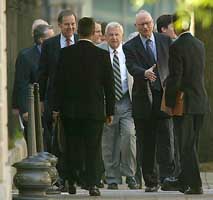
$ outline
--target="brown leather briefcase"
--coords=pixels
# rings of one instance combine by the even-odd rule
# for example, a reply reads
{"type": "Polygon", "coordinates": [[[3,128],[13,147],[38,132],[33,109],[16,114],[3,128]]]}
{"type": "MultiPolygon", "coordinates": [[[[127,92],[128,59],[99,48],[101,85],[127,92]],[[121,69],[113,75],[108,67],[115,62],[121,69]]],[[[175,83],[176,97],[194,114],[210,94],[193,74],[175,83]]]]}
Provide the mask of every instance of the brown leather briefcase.
{"type": "Polygon", "coordinates": [[[165,89],[164,89],[162,98],[161,107],[161,111],[166,112],[168,115],[173,116],[182,116],[184,111],[184,92],[180,91],[177,92],[176,99],[176,103],[174,108],[167,107],[165,103],[165,89]]]}

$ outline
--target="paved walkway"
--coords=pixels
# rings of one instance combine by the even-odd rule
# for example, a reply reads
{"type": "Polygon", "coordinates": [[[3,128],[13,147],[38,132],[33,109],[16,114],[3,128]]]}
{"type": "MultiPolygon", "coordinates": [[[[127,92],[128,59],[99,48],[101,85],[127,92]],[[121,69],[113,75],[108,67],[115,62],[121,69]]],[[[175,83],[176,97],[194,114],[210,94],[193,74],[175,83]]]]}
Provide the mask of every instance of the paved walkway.
{"type": "MultiPolygon", "coordinates": [[[[45,198],[42,198],[42,200],[85,200],[83,199],[92,200],[109,200],[107,199],[116,200],[169,200],[213,200],[213,173],[201,173],[202,181],[203,181],[204,193],[203,195],[185,195],[179,192],[171,192],[163,191],[159,190],[158,192],[154,193],[146,193],[145,194],[144,189],[140,190],[129,190],[126,184],[119,185],[119,190],[110,190],[106,189],[106,184],[104,189],[100,189],[101,193],[101,197],[91,197],[88,195],[88,191],[78,188],[77,190],[77,194],[75,195],[70,195],[67,193],[63,193],[60,195],[49,195],[45,198]]],[[[26,200],[38,200],[35,198],[26,198],[26,200]]],[[[17,192],[13,190],[14,197],[16,197],[17,192]]]]}
{"type": "MultiPolygon", "coordinates": [[[[85,200],[83,199],[92,200],[110,200],[108,199],[115,200],[166,200],[213,200],[213,189],[204,189],[204,194],[202,195],[185,195],[181,193],[177,192],[167,192],[159,190],[159,192],[153,193],[145,193],[144,190],[129,190],[125,189],[113,191],[114,190],[101,189],[101,196],[99,197],[91,197],[88,195],[88,191],[80,189],[78,189],[76,195],[70,195],[67,193],[63,193],[60,195],[49,196],[46,198],[41,199],[44,200],[85,200]]],[[[34,198],[30,198],[26,200],[34,200],[34,198]]]]}

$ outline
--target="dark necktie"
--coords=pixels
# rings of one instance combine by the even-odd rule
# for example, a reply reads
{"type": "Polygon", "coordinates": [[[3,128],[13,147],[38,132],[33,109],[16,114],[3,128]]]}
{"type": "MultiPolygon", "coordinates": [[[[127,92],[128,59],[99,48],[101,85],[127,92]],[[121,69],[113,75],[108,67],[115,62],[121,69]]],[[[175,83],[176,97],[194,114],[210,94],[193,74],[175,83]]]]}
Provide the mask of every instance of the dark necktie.
{"type": "Polygon", "coordinates": [[[115,88],[115,96],[117,101],[118,99],[118,101],[122,98],[123,94],[122,90],[121,77],[120,70],[119,59],[117,55],[117,51],[115,50],[112,52],[114,53],[113,60],[113,70],[114,74],[115,88]]]}
{"type": "Polygon", "coordinates": [[[66,40],[66,46],[70,46],[71,45],[71,41],[68,37],[66,40]]]}
{"type": "MultiPolygon", "coordinates": [[[[152,40],[148,39],[146,41],[146,50],[150,61],[152,65],[157,64],[152,48],[151,49],[152,40]]],[[[156,74],[157,78],[155,81],[151,83],[152,88],[159,91],[161,90],[161,85],[158,71],[157,66],[154,70],[155,74],[156,74]]]]}
{"type": "Polygon", "coordinates": [[[150,62],[151,60],[152,65],[155,64],[156,64],[156,62],[153,51],[151,47],[152,41],[149,39],[147,39],[146,42],[146,50],[149,57],[150,62]]]}

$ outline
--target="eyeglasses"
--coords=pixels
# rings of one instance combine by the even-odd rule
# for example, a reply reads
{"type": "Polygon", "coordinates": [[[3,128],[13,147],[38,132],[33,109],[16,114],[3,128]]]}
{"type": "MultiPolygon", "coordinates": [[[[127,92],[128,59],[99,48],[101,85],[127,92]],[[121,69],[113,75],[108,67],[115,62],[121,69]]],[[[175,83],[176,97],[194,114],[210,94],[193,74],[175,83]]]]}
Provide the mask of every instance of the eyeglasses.
{"type": "Polygon", "coordinates": [[[135,24],[138,26],[146,26],[144,25],[150,26],[152,22],[153,21],[149,21],[139,24],[135,24]]]}

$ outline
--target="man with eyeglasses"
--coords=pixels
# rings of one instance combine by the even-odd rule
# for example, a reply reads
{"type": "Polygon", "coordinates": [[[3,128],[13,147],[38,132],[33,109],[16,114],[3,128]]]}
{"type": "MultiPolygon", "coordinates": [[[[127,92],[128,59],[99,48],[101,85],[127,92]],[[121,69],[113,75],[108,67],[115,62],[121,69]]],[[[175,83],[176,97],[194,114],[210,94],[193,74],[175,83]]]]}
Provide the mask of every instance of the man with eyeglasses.
{"type": "MultiPolygon", "coordinates": [[[[132,94],[133,116],[136,129],[137,145],[137,154],[142,156],[138,157],[142,166],[142,172],[146,187],[144,192],[157,192],[159,188],[158,182],[158,174],[156,168],[156,149],[157,147],[156,138],[161,136],[163,134],[169,134],[169,131],[172,131],[168,121],[169,116],[160,110],[163,90],[162,89],[162,85],[165,79],[168,75],[168,63],[169,47],[171,43],[171,39],[165,35],[153,32],[154,23],[150,13],[144,10],[140,10],[136,15],[136,20],[135,24],[136,28],[139,33],[138,35],[124,44],[123,49],[126,56],[126,65],[129,72],[133,77],[134,81],[132,94]]],[[[166,163],[166,168],[170,168],[172,164],[172,160],[166,163]]],[[[171,152],[164,149],[165,153],[169,157],[171,152]]],[[[169,138],[168,141],[163,141],[170,143],[169,138]]],[[[161,159],[157,158],[159,163],[161,159]]]]}

